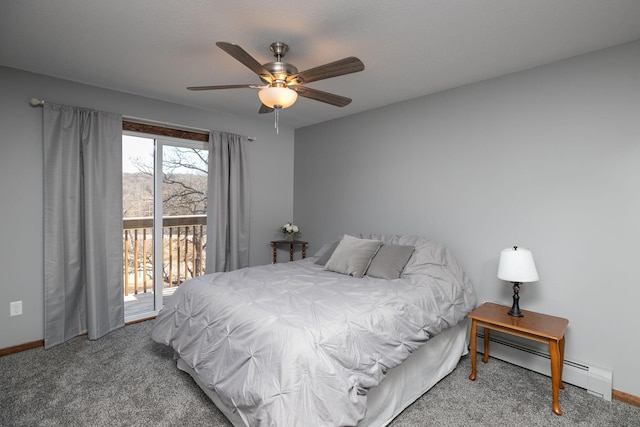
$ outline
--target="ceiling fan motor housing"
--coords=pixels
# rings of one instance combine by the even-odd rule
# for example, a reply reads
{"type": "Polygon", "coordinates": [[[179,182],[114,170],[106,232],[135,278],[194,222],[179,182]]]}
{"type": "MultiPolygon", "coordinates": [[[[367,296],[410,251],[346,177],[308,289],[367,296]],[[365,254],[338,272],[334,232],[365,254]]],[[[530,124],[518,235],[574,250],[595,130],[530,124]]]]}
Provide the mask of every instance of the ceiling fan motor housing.
{"type": "Polygon", "coordinates": [[[290,48],[286,43],[280,42],[275,42],[270,45],[270,49],[276,58],[276,61],[263,64],[263,68],[270,72],[275,78],[274,83],[279,83],[286,84],[286,78],[291,75],[298,73],[298,69],[291,64],[281,61],[290,48]]]}
{"type": "Polygon", "coordinates": [[[264,64],[263,67],[268,71],[278,80],[284,80],[288,75],[297,74],[299,70],[291,64],[278,61],[277,61],[264,64]]]}

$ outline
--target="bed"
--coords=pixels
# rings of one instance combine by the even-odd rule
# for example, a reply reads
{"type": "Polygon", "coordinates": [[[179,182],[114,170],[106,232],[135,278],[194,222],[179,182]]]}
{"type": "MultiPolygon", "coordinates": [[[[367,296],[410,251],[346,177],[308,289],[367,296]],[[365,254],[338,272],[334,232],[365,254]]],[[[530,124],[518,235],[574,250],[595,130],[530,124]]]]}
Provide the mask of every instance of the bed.
{"type": "Polygon", "coordinates": [[[475,295],[470,281],[452,255],[442,244],[420,236],[345,235],[320,250],[315,256],[294,262],[254,267],[197,277],[182,284],[156,317],[151,336],[155,341],[173,347],[179,368],[188,372],[234,426],[383,426],[455,368],[461,356],[467,352],[465,315],[475,307],[475,295]]]}

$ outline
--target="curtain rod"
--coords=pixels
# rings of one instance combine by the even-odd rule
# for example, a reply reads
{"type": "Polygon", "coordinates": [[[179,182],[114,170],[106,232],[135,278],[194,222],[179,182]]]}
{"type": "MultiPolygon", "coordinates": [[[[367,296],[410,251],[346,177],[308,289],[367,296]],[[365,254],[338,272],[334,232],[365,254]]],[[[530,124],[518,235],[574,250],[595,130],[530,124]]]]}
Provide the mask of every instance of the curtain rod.
{"type": "MultiPolygon", "coordinates": [[[[176,124],[148,119],[125,115],[122,119],[129,120],[138,121],[144,123],[151,124],[155,124],[174,127],[178,128],[182,130],[203,132],[204,133],[210,133],[210,130],[197,128],[176,124]]],[[[37,98],[31,98],[29,103],[33,106],[40,106],[44,105],[45,101],[37,98]]],[[[256,141],[256,137],[245,137],[250,141],[256,141]]]]}

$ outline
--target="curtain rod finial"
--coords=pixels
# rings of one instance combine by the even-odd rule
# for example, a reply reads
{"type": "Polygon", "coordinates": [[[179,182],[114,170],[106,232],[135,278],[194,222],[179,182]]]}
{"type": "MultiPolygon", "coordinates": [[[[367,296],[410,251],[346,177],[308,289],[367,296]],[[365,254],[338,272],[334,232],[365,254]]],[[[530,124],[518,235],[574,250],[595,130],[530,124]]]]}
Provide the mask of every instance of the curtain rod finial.
{"type": "Polygon", "coordinates": [[[30,100],[30,104],[33,106],[40,106],[44,105],[45,101],[44,100],[40,100],[36,98],[31,98],[30,100]]]}

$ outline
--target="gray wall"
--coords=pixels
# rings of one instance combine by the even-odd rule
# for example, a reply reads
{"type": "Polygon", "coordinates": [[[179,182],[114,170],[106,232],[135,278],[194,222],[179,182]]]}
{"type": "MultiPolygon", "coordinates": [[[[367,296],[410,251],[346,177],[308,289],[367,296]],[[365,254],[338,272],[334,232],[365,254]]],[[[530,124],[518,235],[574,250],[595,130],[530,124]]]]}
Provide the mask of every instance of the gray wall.
{"type": "Polygon", "coordinates": [[[371,232],[425,235],[441,241],[451,248],[473,281],[480,303],[488,300],[511,304],[512,286],[495,278],[500,250],[513,244],[531,248],[541,277],[540,282],[522,285],[520,307],[568,318],[570,322],[566,338],[566,358],[612,369],[614,388],[640,397],[640,375],[637,359],[640,348],[636,330],[640,286],[637,267],[640,254],[640,41],[525,71],[296,130],[294,218],[314,247],[346,232],[371,232]]]}
{"type": "Polygon", "coordinates": [[[278,227],[292,218],[293,202],[293,163],[294,133],[292,129],[281,128],[277,136],[272,124],[244,119],[223,113],[211,112],[56,79],[0,66],[0,273],[0,349],[43,339],[43,200],[42,109],[29,106],[29,98],[36,97],[55,103],[80,106],[199,128],[232,132],[258,138],[249,147],[251,182],[251,230],[250,263],[254,265],[270,263],[271,259],[269,241],[279,237],[278,227]],[[9,302],[22,300],[24,315],[9,317],[9,302]]]}

